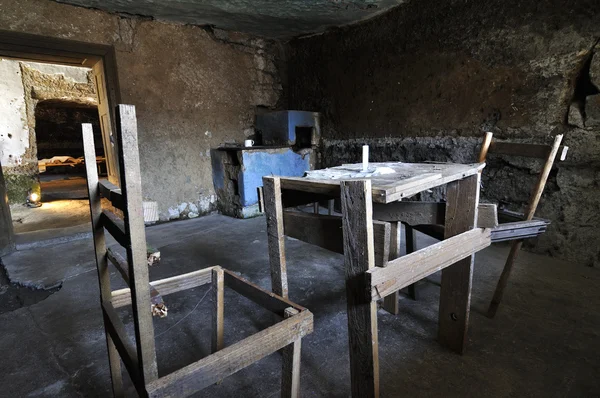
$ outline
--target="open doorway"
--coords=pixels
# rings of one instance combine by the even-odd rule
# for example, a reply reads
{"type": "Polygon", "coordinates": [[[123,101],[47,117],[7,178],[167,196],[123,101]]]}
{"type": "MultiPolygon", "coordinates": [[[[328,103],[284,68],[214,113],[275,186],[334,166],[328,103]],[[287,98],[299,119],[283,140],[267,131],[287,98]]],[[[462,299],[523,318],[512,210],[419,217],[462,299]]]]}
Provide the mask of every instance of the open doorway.
{"type": "Polygon", "coordinates": [[[98,158],[97,165],[100,175],[118,185],[117,149],[112,138],[113,127],[109,100],[114,103],[118,102],[113,49],[108,47],[4,32],[0,31],[0,120],[0,171],[4,178],[5,200],[1,205],[9,204],[17,245],[35,240],[54,238],[90,231],[89,224],[90,219],[81,134],[81,123],[91,123],[94,130],[98,158]]]}
{"type": "Polygon", "coordinates": [[[3,144],[4,174],[12,216],[14,233],[20,234],[44,230],[53,230],[52,235],[68,233],[70,228],[90,222],[81,131],[81,123],[90,123],[95,127],[97,148],[99,148],[98,167],[106,176],[107,170],[98,111],[97,89],[95,85],[92,69],[54,64],[43,64],[3,58],[0,62],[0,79],[6,82],[11,79],[18,81],[0,85],[0,93],[9,103],[4,112],[14,112],[13,120],[0,131],[3,144]]]}

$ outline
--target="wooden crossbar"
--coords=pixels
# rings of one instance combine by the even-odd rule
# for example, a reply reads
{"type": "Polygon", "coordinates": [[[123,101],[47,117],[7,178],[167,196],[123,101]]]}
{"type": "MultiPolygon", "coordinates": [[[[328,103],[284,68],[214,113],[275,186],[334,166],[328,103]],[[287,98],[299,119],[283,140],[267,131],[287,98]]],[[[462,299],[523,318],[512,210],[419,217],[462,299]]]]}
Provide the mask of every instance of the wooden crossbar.
{"type": "MultiPolygon", "coordinates": [[[[129,273],[129,267],[125,258],[110,248],[107,248],[107,257],[119,272],[129,287],[130,284],[129,273]]],[[[149,286],[150,292],[152,309],[153,315],[160,315],[164,312],[165,317],[166,315],[166,308],[162,297],[158,291],[154,286],[151,285],[149,286]],[[159,308],[155,308],[158,306],[159,308]]]]}
{"type": "Polygon", "coordinates": [[[107,180],[99,180],[99,187],[101,195],[110,201],[113,206],[124,211],[125,205],[121,189],[107,180]]]}
{"type": "Polygon", "coordinates": [[[303,311],[306,309],[294,303],[285,298],[283,298],[265,290],[254,284],[242,278],[230,271],[224,269],[225,285],[245,297],[256,303],[262,307],[282,317],[283,317],[287,308],[293,308],[299,311],[303,311]]]}
{"type": "Polygon", "coordinates": [[[311,333],[313,328],[313,314],[306,310],[299,313],[226,348],[150,383],[147,386],[148,396],[154,398],[187,396],[231,375],[253,363],[311,333]]]}
{"type": "MultiPolygon", "coordinates": [[[[162,296],[189,289],[205,285],[212,282],[212,270],[217,267],[210,267],[208,268],[150,282],[150,285],[160,291],[162,296]]],[[[123,289],[112,291],[112,297],[111,302],[116,309],[131,304],[131,292],[130,288],[125,288],[123,289]]]]}
{"type": "Polygon", "coordinates": [[[366,271],[367,286],[370,286],[372,300],[378,300],[453,264],[483,249],[491,244],[491,229],[476,228],[445,240],[389,262],[385,268],[374,268],[366,271]]]}
{"type": "Polygon", "coordinates": [[[102,225],[115,239],[121,246],[125,247],[129,246],[130,242],[129,238],[125,232],[125,229],[123,220],[110,210],[103,209],[100,217],[100,221],[102,225]]]}
{"type": "Polygon", "coordinates": [[[110,302],[102,301],[101,306],[103,313],[106,330],[112,338],[122,360],[137,388],[138,388],[140,378],[139,375],[139,366],[135,346],[127,334],[125,328],[114,307],[110,302]]]}
{"type": "MultiPolygon", "coordinates": [[[[532,157],[546,160],[553,149],[552,145],[540,144],[536,144],[516,143],[492,141],[489,147],[488,153],[501,154],[513,156],[532,157]]],[[[558,160],[563,161],[567,158],[568,146],[560,146],[558,149],[558,160]]]]}
{"type": "MultiPolygon", "coordinates": [[[[343,255],[342,216],[326,215],[289,211],[284,211],[284,225],[285,235],[326,249],[343,255]]],[[[387,263],[389,257],[390,237],[390,225],[388,222],[373,220],[375,265],[381,267],[387,263]]]]}

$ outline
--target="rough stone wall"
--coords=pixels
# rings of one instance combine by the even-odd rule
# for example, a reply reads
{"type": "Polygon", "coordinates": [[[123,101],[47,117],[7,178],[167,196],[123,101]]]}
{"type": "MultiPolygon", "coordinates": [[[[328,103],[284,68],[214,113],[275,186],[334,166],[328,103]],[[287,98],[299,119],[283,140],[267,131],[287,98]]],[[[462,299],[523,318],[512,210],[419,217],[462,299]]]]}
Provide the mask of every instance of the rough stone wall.
{"type": "MultiPolygon", "coordinates": [[[[570,259],[579,264],[600,264],[600,234],[596,231],[600,222],[598,188],[600,181],[600,124],[597,116],[600,109],[600,96],[593,94],[595,88],[585,83],[588,66],[591,83],[600,88],[600,55],[593,56],[594,46],[600,36],[600,1],[547,0],[532,2],[513,0],[457,1],[414,0],[372,20],[317,36],[291,41],[288,67],[290,108],[323,112],[324,165],[333,165],[360,157],[359,144],[368,143],[375,147],[370,153],[382,159],[475,161],[478,142],[484,131],[493,131],[496,138],[527,142],[550,143],[554,134],[565,133],[564,143],[571,147],[568,159],[553,170],[537,214],[553,221],[551,229],[536,242],[535,250],[570,259]]],[[[484,198],[511,202],[513,207],[523,209],[540,166],[534,162],[513,158],[491,158],[484,174],[484,198]]]]}
{"type": "Polygon", "coordinates": [[[279,44],[242,34],[115,15],[100,11],[60,4],[47,0],[0,0],[0,27],[8,30],[114,46],[122,101],[136,106],[138,123],[143,192],[145,199],[157,201],[162,219],[168,218],[168,210],[184,203],[194,203],[202,213],[213,209],[216,198],[213,190],[209,149],[225,142],[242,142],[245,137],[253,135],[254,116],[256,108],[286,108],[281,81],[282,70],[285,66],[283,50],[279,44]]]}

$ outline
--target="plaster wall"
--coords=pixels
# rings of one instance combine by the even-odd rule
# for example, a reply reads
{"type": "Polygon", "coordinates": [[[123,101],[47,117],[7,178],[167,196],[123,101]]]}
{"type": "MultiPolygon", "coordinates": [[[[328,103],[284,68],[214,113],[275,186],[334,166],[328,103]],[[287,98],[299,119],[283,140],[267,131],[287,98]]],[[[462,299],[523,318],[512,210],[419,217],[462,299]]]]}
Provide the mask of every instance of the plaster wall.
{"type": "Polygon", "coordinates": [[[143,191],[145,200],[157,201],[162,219],[168,218],[168,208],[174,209],[183,203],[194,203],[202,213],[214,209],[216,199],[212,182],[209,149],[225,142],[240,142],[254,134],[254,115],[257,107],[272,109],[285,106],[281,74],[285,72],[282,47],[277,43],[238,33],[167,23],[132,17],[124,17],[100,11],[66,5],[47,0],[0,0],[0,27],[13,31],[115,46],[121,102],[135,105],[137,114],[143,191]]]}
{"type": "Polygon", "coordinates": [[[29,145],[28,131],[26,117],[25,99],[20,67],[18,62],[2,59],[0,59],[0,162],[4,168],[14,167],[20,165],[22,157],[29,145]]]}
{"type": "MultiPolygon", "coordinates": [[[[550,144],[556,134],[565,133],[564,143],[571,147],[567,161],[558,165],[551,174],[538,214],[553,221],[551,228],[535,244],[535,250],[569,259],[578,264],[600,265],[600,235],[596,227],[600,223],[598,189],[600,182],[600,95],[587,96],[585,104],[586,121],[578,108],[583,102],[578,91],[586,62],[591,59],[589,74],[596,87],[600,87],[600,55],[593,56],[595,43],[600,36],[600,2],[549,0],[529,2],[515,0],[457,1],[413,0],[367,22],[316,36],[291,41],[288,73],[290,108],[323,112],[323,166],[358,160],[362,143],[374,146],[371,153],[374,158],[404,160],[475,161],[482,132],[493,131],[497,139],[550,144]]],[[[509,202],[511,207],[522,210],[525,206],[540,166],[534,162],[513,158],[492,158],[484,172],[484,198],[509,202]]]]}

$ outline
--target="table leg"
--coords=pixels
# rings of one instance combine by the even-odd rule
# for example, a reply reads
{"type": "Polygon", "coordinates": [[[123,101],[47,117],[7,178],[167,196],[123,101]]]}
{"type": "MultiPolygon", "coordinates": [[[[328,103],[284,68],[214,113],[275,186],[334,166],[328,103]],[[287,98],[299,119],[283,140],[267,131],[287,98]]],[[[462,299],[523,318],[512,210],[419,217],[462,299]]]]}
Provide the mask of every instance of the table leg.
{"type": "MultiPolygon", "coordinates": [[[[400,246],[401,226],[400,222],[391,222],[390,245],[389,260],[393,260],[399,257],[400,246]]],[[[396,315],[399,313],[399,292],[397,291],[383,298],[383,308],[390,313],[396,315]]]]}
{"type": "Polygon", "coordinates": [[[263,179],[263,189],[268,240],[269,258],[271,271],[272,291],[277,294],[288,299],[288,287],[285,252],[285,241],[283,219],[283,209],[281,195],[281,186],[279,177],[264,176],[263,179]]]}
{"type": "MultiPolygon", "coordinates": [[[[439,313],[439,340],[441,344],[461,354],[465,351],[469,318],[474,254],[446,268],[442,272],[439,313]]],[[[477,217],[477,209],[479,197],[480,174],[478,174],[448,184],[447,191],[447,200],[445,222],[445,238],[449,238],[471,229],[475,226],[477,217]]]]}
{"type": "MultiPolygon", "coordinates": [[[[416,232],[413,227],[406,224],[405,227],[406,252],[406,254],[414,253],[417,249],[416,242],[416,232]]],[[[408,294],[411,299],[417,301],[419,298],[419,288],[418,284],[421,282],[416,282],[408,286],[408,294]]]]}
{"type": "Polygon", "coordinates": [[[358,398],[379,397],[379,372],[378,349],[377,316],[377,303],[371,300],[366,287],[365,271],[374,267],[374,243],[372,221],[372,203],[371,184],[370,180],[341,181],[342,222],[346,280],[347,307],[351,376],[352,396],[358,398]]]}

